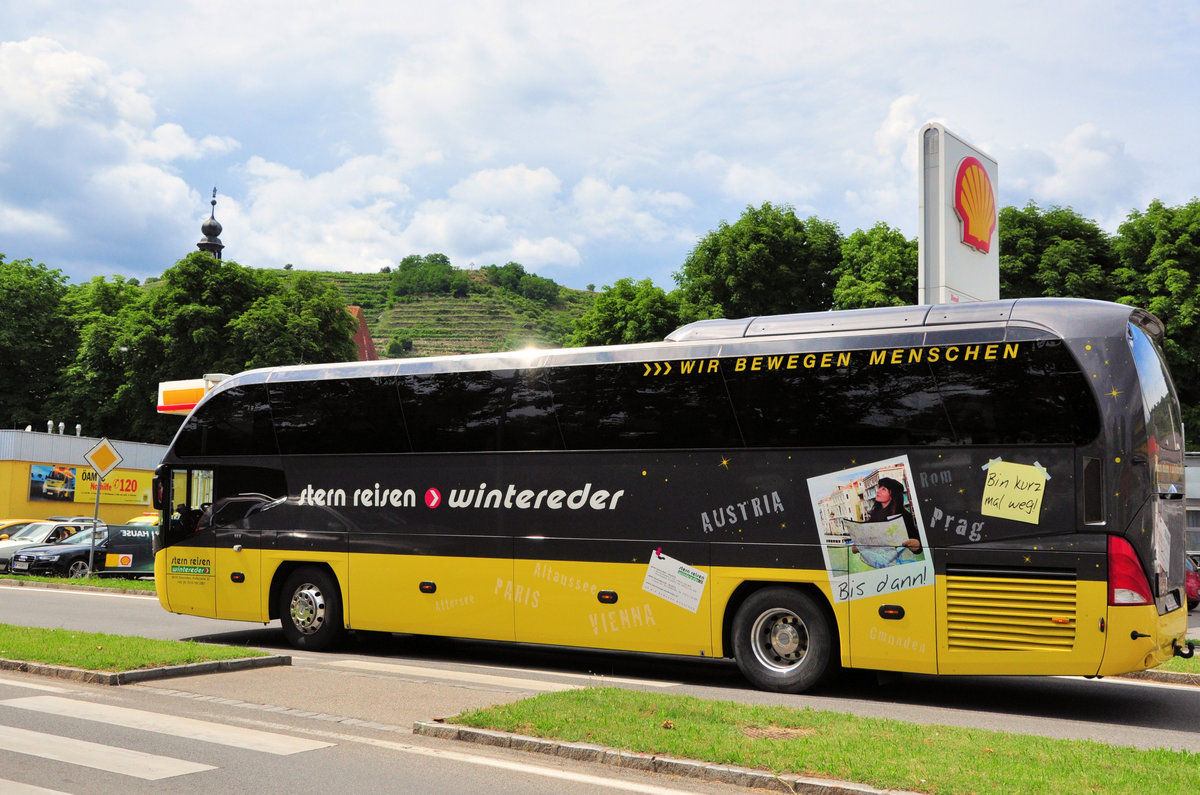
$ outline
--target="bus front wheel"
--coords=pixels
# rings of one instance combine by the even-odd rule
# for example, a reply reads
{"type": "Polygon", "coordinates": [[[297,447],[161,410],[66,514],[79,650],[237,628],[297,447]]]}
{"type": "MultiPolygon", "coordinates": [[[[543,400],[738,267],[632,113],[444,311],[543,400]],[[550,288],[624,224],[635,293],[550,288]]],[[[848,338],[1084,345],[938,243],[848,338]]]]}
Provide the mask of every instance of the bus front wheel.
{"type": "Polygon", "coordinates": [[[733,621],[733,648],[737,664],[745,677],[758,688],[775,692],[800,693],[820,683],[833,668],[833,634],[826,615],[811,597],[793,588],[771,587],[754,592],[739,608],[733,621]]]}
{"type": "Polygon", "coordinates": [[[286,639],[293,648],[316,651],[325,650],[336,644],[344,633],[341,598],[336,581],[328,572],[315,568],[301,568],[292,573],[287,579],[281,592],[279,614],[286,639]]]}

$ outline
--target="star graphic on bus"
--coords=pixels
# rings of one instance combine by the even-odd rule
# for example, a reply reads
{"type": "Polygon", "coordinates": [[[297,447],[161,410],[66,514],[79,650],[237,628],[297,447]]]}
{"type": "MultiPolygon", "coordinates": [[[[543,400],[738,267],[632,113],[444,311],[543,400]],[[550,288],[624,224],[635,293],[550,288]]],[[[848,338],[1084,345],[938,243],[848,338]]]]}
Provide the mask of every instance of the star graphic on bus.
{"type": "Polygon", "coordinates": [[[729,469],[730,459],[726,458],[727,457],[722,457],[719,465],[727,470],[729,469]]]}

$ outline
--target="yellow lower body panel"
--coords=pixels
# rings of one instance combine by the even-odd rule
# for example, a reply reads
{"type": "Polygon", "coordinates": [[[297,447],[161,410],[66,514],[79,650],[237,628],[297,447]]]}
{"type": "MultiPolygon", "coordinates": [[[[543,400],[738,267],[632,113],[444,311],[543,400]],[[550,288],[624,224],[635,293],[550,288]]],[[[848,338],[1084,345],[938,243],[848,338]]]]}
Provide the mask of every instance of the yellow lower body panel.
{"type": "Polygon", "coordinates": [[[674,603],[643,588],[647,574],[647,565],[564,561],[539,561],[522,559],[515,562],[512,601],[515,610],[517,639],[525,642],[700,656],[712,656],[713,636],[711,631],[712,591],[707,586],[695,604],[684,598],[674,603]],[[601,592],[615,595],[616,602],[607,603],[600,601],[601,592]]]}
{"type": "Polygon", "coordinates": [[[1101,675],[1115,675],[1151,668],[1161,664],[1174,655],[1174,641],[1184,642],[1188,623],[1187,611],[1183,607],[1160,617],[1156,607],[1152,605],[1140,606],[1113,606],[1108,609],[1107,638],[1103,660],[1098,672],[1101,675]]]}
{"type": "Polygon", "coordinates": [[[350,598],[346,598],[349,627],[356,629],[514,641],[514,614],[513,563],[511,559],[361,554],[349,558],[350,598]]]}

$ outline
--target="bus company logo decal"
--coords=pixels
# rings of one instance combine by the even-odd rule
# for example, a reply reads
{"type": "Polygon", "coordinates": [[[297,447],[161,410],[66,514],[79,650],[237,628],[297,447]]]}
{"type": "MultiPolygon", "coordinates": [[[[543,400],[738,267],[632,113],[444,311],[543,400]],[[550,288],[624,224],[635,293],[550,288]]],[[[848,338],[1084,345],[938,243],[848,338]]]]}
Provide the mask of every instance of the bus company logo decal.
{"type": "Polygon", "coordinates": [[[197,575],[207,575],[212,573],[211,562],[208,558],[194,557],[171,557],[170,562],[170,574],[197,575]]]}
{"type": "Polygon", "coordinates": [[[428,508],[433,509],[437,508],[442,503],[442,497],[439,490],[431,487],[426,491],[425,498],[425,503],[428,508]]]}
{"type": "Polygon", "coordinates": [[[956,176],[954,191],[955,210],[960,220],[962,243],[984,254],[989,253],[993,234],[997,223],[995,196],[991,180],[983,164],[976,157],[965,157],[960,164],[956,176]]]}
{"type": "MultiPolygon", "coordinates": [[[[482,483],[476,488],[450,489],[443,500],[443,490],[430,486],[424,493],[424,504],[432,510],[444,505],[452,509],[560,510],[565,508],[574,511],[587,509],[597,511],[615,510],[625,491],[594,488],[593,483],[588,482],[575,489],[531,489],[512,484],[489,488],[487,483],[482,483]]],[[[346,489],[340,488],[324,488],[308,483],[296,498],[299,506],[406,508],[416,507],[416,492],[412,489],[390,488],[376,483],[371,487],[346,489]]]]}

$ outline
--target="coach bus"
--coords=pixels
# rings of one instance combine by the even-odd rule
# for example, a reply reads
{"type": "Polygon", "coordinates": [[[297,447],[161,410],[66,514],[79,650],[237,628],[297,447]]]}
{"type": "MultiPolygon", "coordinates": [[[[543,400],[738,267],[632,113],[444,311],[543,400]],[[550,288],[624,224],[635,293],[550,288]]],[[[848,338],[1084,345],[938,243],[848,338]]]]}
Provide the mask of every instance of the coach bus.
{"type": "Polygon", "coordinates": [[[734,659],[752,685],[781,692],[803,692],[841,666],[918,673],[1109,675],[1154,667],[1175,654],[1185,656],[1183,450],[1179,403],[1161,353],[1163,325],[1145,310],[1074,298],[965,303],[693,322],[657,343],[255,369],[212,388],[184,421],[155,476],[155,505],[162,510],[155,570],[161,604],[171,612],[266,623],[278,617],[289,643],[304,650],[330,648],[347,631],[380,631],[734,659]]]}

